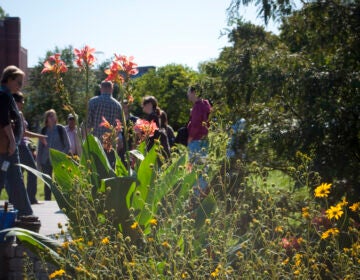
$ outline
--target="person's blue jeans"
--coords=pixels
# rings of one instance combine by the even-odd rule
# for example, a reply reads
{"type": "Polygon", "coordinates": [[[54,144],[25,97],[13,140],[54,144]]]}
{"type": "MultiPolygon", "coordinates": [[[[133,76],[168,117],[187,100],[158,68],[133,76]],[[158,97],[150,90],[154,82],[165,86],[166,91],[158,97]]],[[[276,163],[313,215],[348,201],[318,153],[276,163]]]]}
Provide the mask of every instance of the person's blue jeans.
{"type": "Polygon", "coordinates": [[[13,155],[9,156],[5,154],[0,154],[0,167],[2,166],[4,161],[8,161],[10,164],[7,171],[0,170],[0,186],[4,186],[6,182],[6,189],[8,194],[9,200],[14,206],[14,208],[18,210],[18,215],[21,216],[28,215],[32,215],[33,211],[31,207],[27,192],[26,191],[20,166],[17,165],[20,163],[19,156],[19,151],[17,148],[13,155]]]}
{"type": "MultiPolygon", "coordinates": [[[[193,140],[188,144],[189,158],[190,162],[193,164],[205,164],[205,161],[207,156],[208,142],[205,140],[193,140]]],[[[198,180],[197,184],[201,191],[205,191],[206,187],[207,188],[208,184],[201,174],[198,179],[198,180]]],[[[194,192],[196,196],[197,196],[201,195],[198,189],[194,188],[194,192]]],[[[206,172],[206,167],[204,169],[206,172]]]]}

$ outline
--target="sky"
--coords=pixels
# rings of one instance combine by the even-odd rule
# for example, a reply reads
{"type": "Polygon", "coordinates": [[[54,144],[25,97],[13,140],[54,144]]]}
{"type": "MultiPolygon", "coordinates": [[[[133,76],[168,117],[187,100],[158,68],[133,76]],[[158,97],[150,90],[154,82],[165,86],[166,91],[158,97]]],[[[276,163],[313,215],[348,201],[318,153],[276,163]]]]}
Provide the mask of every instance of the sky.
{"type": "MultiPolygon", "coordinates": [[[[223,47],[229,44],[226,36],[220,36],[221,32],[227,27],[227,18],[226,11],[232,0],[107,0],[103,1],[89,0],[0,0],[0,5],[7,14],[12,17],[21,17],[21,45],[28,50],[28,66],[32,67],[44,60],[47,51],[54,51],[55,47],[62,49],[71,46],[80,49],[87,45],[96,49],[96,57],[99,63],[112,58],[114,53],[129,56],[134,56],[134,61],[140,66],[154,66],[159,67],[174,63],[185,65],[197,70],[199,63],[217,58],[223,47]]],[[[262,21],[256,18],[256,7],[243,7],[240,12],[244,20],[260,25],[262,21]]],[[[276,26],[272,24],[266,27],[267,31],[277,32],[276,26]]]]}

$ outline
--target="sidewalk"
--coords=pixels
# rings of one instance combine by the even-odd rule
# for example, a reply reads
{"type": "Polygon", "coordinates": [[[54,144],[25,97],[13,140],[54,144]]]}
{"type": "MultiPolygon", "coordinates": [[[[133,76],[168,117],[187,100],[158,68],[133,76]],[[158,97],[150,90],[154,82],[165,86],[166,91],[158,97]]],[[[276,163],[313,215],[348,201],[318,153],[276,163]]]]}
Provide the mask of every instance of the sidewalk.
{"type": "MultiPolygon", "coordinates": [[[[60,223],[64,226],[67,222],[67,218],[65,214],[60,210],[58,205],[56,201],[41,201],[41,204],[36,204],[32,205],[32,210],[33,208],[34,215],[38,217],[41,223],[41,225],[39,233],[47,236],[55,234],[60,232],[60,229],[58,227],[58,223],[60,223]]],[[[4,201],[0,201],[0,205],[4,205],[4,201]]]]}

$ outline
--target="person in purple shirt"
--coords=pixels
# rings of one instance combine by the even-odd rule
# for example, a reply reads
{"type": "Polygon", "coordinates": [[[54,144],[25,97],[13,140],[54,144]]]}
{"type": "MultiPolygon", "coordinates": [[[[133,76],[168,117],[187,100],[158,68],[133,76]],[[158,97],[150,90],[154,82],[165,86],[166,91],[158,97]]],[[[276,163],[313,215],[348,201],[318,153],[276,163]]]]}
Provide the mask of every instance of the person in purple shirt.
{"type": "MultiPolygon", "coordinates": [[[[193,164],[202,163],[206,157],[207,153],[206,151],[208,146],[206,138],[208,134],[209,121],[209,117],[211,110],[211,106],[208,100],[201,98],[198,93],[195,86],[190,86],[187,93],[187,97],[189,101],[193,104],[190,115],[190,120],[187,126],[188,135],[187,144],[188,142],[189,159],[193,164]]],[[[200,176],[198,183],[201,192],[206,190],[207,184],[205,180],[200,176]]],[[[197,193],[195,190],[195,194],[197,193]]]]}
{"type": "Polygon", "coordinates": [[[208,133],[209,120],[209,115],[211,110],[211,106],[208,100],[199,97],[194,86],[191,86],[187,93],[188,100],[193,103],[193,105],[190,116],[190,120],[187,126],[188,132],[188,145],[194,141],[203,141],[206,137],[208,133]]]}

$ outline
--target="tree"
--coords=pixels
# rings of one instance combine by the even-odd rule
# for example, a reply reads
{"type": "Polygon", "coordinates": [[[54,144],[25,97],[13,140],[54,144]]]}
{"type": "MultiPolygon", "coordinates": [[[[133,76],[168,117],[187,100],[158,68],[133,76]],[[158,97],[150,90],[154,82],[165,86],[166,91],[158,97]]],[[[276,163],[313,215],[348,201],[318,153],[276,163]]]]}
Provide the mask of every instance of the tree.
{"type": "Polygon", "coordinates": [[[6,17],[8,16],[8,13],[7,15],[1,6],[0,7],[0,20],[2,20],[6,17]]]}
{"type": "MultiPolygon", "coordinates": [[[[279,0],[275,1],[271,0],[265,0],[261,1],[255,1],[255,2],[255,6],[258,7],[258,17],[264,18],[264,24],[268,24],[269,20],[271,19],[275,20],[288,15],[293,11],[294,5],[293,1],[289,0],[279,0]]],[[[239,18],[238,12],[242,4],[246,6],[254,2],[254,1],[250,0],[232,0],[230,5],[227,10],[229,19],[231,20],[239,18]]]]}
{"type": "Polygon", "coordinates": [[[218,73],[224,81],[217,88],[223,91],[227,106],[234,109],[230,117],[247,115],[248,128],[252,138],[249,151],[249,159],[257,159],[267,165],[279,168],[287,166],[289,162],[293,162],[297,150],[314,157],[314,169],[319,172],[325,182],[335,181],[342,193],[347,192],[350,196],[355,192],[359,193],[360,143],[359,89],[360,85],[359,66],[360,57],[359,14],[360,7],[358,2],[344,3],[340,1],[331,1],[309,3],[301,10],[284,19],[279,38],[268,35],[256,27],[240,22],[228,35],[233,45],[224,49],[217,62],[208,64],[204,69],[211,75],[216,75],[215,69],[221,69],[218,73]],[[235,112],[235,106],[240,108],[235,112]]]}
{"type": "Polygon", "coordinates": [[[301,148],[305,151],[315,151],[315,168],[320,171],[324,179],[330,181],[335,178],[347,193],[355,192],[360,193],[359,185],[360,151],[360,97],[359,93],[360,83],[359,69],[360,51],[360,5],[358,1],[346,3],[338,0],[328,0],[306,4],[303,9],[294,13],[291,17],[284,19],[281,35],[282,40],[289,48],[294,55],[301,55],[303,59],[309,61],[308,66],[303,69],[296,78],[295,86],[289,86],[288,91],[284,92],[288,96],[297,94],[296,101],[289,104],[300,117],[300,128],[301,148]]]}

